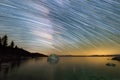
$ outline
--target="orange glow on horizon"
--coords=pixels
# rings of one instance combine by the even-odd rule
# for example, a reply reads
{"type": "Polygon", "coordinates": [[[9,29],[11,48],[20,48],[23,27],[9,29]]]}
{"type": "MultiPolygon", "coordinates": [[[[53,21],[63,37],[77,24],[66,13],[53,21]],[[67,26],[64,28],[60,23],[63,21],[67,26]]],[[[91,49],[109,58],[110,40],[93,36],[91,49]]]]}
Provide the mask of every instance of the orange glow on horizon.
{"type": "Polygon", "coordinates": [[[120,54],[120,50],[118,48],[112,49],[114,48],[102,49],[98,48],[100,49],[96,49],[86,50],[79,50],[68,52],[65,54],[74,55],[109,55],[116,54],[120,54]]]}

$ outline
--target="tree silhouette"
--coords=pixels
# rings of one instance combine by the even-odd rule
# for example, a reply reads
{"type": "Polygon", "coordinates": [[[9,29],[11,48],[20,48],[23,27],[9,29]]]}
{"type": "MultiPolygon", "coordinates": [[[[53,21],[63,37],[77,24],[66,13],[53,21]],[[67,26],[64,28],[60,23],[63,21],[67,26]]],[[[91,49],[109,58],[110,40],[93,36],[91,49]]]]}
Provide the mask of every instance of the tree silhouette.
{"type": "Polygon", "coordinates": [[[16,44],[15,48],[18,48],[16,44]]]}
{"type": "Polygon", "coordinates": [[[0,47],[2,44],[2,40],[0,36],[0,47]]]}
{"type": "Polygon", "coordinates": [[[4,37],[3,35],[2,41],[2,45],[6,47],[7,47],[8,43],[7,45],[8,38],[6,34],[4,37]]]}
{"type": "MultiPolygon", "coordinates": [[[[9,36],[5,35],[1,37],[0,38],[0,61],[1,59],[0,63],[1,65],[1,61],[4,62],[12,61],[16,60],[20,60],[26,57],[26,58],[29,57],[33,57],[31,58],[36,57],[44,56],[46,55],[42,55],[37,53],[33,54],[28,51],[25,50],[21,48],[17,47],[18,46],[14,44],[14,40],[13,42],[12,40],[10,44],[8,44],[8,37],[9,36]]],[[[7,72],[7,68],[5,72],[6,74],[7,72]]]]}
{"type": "Polygon", "coordinates": [[[11,41],[10,47],[13,48],[14,48],[14,41],[11,41]]]}

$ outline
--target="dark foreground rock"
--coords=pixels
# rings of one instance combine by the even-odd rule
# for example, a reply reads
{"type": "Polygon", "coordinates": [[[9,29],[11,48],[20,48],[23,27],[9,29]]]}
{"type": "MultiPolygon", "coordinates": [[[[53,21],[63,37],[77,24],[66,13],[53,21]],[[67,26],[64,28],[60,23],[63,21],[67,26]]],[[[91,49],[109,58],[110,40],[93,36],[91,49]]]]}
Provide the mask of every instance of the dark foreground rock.
{"type": "Polygon", "coordinates": [[[113,58],[111,59],[114,60],[120,61],[120,56],[117,56],[113,58]]]}

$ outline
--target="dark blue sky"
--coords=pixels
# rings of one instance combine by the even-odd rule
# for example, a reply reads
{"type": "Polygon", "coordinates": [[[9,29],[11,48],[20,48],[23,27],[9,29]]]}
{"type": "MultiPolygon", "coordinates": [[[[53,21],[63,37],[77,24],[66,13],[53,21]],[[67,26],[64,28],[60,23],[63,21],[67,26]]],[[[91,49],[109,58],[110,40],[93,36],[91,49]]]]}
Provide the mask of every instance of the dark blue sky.
{"type": "Polygon", "coordinates": [[[113,54],[120,53],[120,5],[120,1],[118,0],[0,0],[0,34],[1,36],[5,34],[9,36],[10,40],[14,40],[17,45],[32,52],[39,52],[47,54],[53,53],[64,54],[76,54],[80,55],[85,54],[113,54]]]}

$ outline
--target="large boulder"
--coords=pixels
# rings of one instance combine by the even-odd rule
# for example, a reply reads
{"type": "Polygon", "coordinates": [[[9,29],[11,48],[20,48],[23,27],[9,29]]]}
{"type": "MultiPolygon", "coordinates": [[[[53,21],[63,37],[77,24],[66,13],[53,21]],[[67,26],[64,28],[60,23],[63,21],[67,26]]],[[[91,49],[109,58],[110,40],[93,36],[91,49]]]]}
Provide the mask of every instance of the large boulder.
{"type": "Polygon", "coordinates": [[[51,54],[50,56],[49,54],[47,61],[52,64],[56,64],[59,60],[59,57],[55,54],[51,54]]]}
{"type": "Polygon", "coordinates": [[[120,61],[120,56],[117,56],[113,58],[111,59],[114,60],[120,61]]]}

